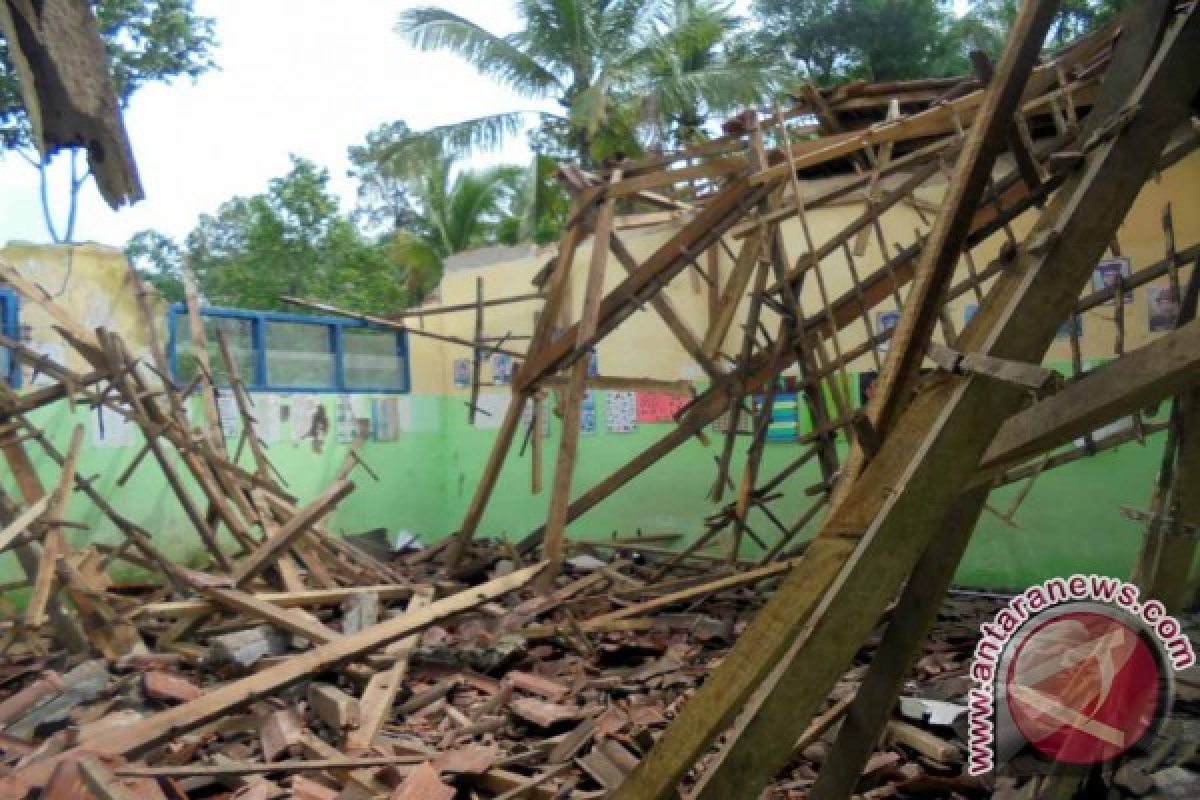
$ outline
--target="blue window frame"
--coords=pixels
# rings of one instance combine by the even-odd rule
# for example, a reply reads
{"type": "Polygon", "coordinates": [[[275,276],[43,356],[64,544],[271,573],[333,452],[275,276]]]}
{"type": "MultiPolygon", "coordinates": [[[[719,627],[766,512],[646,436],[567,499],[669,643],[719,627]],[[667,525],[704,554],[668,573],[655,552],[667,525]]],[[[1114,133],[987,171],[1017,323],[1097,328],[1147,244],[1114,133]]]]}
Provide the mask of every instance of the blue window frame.
{"type": "MultiPolygon", "coordinates": [[[[16,341],[21,341],[19,296],[11,289],[0,287],[0,328],[5,336],[16,341]]],[[[20,364],[7,348],[0,348],[0,373],[8,383],[11,388],[19,388],[21,384],[21,373],[20,364]]]]}
{"type": "MultiPolygon", "coordinates": [[[[228,385],[215,333],[222,330],[242,380],[251,391],[366,393],[408,393],[410,384],[407,334],[359,320],[214,307],[202,309],[214,379],[219,384],[228,385]]],[[[190,325],[185,305],[176,303],[168,308],[168,357],[174,381],[186,386],[195,378],[195,361],[191,354],[190,325]]]]}

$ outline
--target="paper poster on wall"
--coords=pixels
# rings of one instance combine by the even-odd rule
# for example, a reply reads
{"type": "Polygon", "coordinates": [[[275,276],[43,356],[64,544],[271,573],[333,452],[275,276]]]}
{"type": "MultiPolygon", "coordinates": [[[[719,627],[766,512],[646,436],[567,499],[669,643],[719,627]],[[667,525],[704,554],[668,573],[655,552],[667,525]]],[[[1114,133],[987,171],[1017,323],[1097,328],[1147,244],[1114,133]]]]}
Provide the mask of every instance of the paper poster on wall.
{"type": "Polygon", "coordinates": [[[584,395],[581,406],[580,427],[581,433],[585,435],[594,435],[597,431],[597,424],[596,391],[587,390],[584,395]]]}
{"type": "MultiPolygon", "coordinates": [[[[728,433],[730,426],[731,412],[727,410],[718,417],[713,423],[713,429],[720,433],[728,433]]],[[[738,420],[737,433],[750,433],[753,429],[753,419],[751,415],[743,412],[738,414],[738,420]]]]}
{"type": "MultiPolygon", "coordinates": [[[[65,346],[62,342],[54,341],[34,341],[29,343],[29,347],[43,357],[60,366],[65,366],[66,359],[65,346]]],[[[52,377],[47,375],[45,371],[30,365],[25,365],[22,373],[26,385],[36,387],[52,385],[58,382],[52,377]]]]}
{"type": "Polygon", "coordinates": [[[226,391],[219,394],[217,398],[217,409],[223,436],[227,442],[231,443],[235,442],[241,431],[241,425],[240,412],[235,398],[231,392],[226,391]]]}
{"type": "MultiPolygon", "coordinates": [[[[767,442],[793,442],[797,439],[799,431],[798,420],[798,396],[794,393],[778,392],[775,396],[772,407],[766,436],[767,442]]],[[[755,401],[756,409],[761,409],[765,401],[764,397],[758,396],[755,401]]]]}
{"type": "Polygon", "coordinates": [[[475,427],[479,429],[499,429],[512,398],[511,392],[489,392],[479,393],[474,422],[475,427]]]}
{"type": "Polygon", "coordinates": [[[637,430],[637,397],[634,391],[608,391],[606,399],[606,423],[608,431],[614,433],[630,433],[637,430]]]}
{"type": "Polygon", "coordinates": [[[468,388],[471,384],[472,371],[472,367],[470,359],[462,358],[453,360],[453,384],[455,388],[462,389],[468,388]]]}
{"type": "Polygon", "coordinates": [[[490,362],[492,373],[492,381],[493,385],[500,386],[510,385],[512,380],[513,364],[513,357],[504,353],[496,353],[491,356],[490,362]]]}
{"type": "Polygon", "coordinates": [[[367,398],[362,395],[340,395],[337,400],[337,434],[339,443],[348,444],[354,441],[365,432],[370,432],[370,412],[367,398]]]}
{"type": "Polygon", "coordinates": [[[254,431],[259,440],[265,443],[277,442],[280,436],[281,420],[281,396],[270,394],[257,394],[251,396],[252,407],[251,412],[254,422],[254,431]]]}
{"type": "MultiPolygon", "coordinates": [[[[1114,290],[1120,282],[1124,286],[1131,276],[1131,264],[1129,258],[1113,258],[1099,261],[1093,273],[1092,284],[1094,290],[1099,291],[1107,289],[1114,290]]],[[[1129,303],[1133,301],[1133,290],[1128,290],[1123,293],[1123,303],[1129,303]]],[[[1114,297],[1105,302],[1111,305],[1115,305],[1116,298],[1114,297]]]]}
{"type": "Polygon", "coordinates": [[[1170,285],[1160,287],[1149,287],[1147,291],[1148,313],[1147,317],[1149,332],[1162,332],[1172,330],[1176,324],[1180,309],[1180,299],[1178,290],[1170,285]]]}
{"type": "Polygon", "coordinates": [[[690,396],[673,394],[661,392],[637,392],[637,422],[651,424],[672,422],[675,414],[691,402],[690,396]]]}
{"type": "Polygon", "coordinates": [[[314,452],[321,453],[329,432],[330,424],[328,412],[318,396],[309,394],[297,394],[292,397],[291,408],[291,424],[293,444],[297,445],[304,440],[308,440],[314,452]]]}
{"type": "MultiPolygon", "coordinates": [[[[900,317],[900,311],[883,311],[877,313],[875,335],[879,336],[895,328],[899,321],[900,317]]],[[[889,341],[884,341],[877,346],[877,349],[882,352],[887,352],[889,341]]]]}
{"type": "Polygon", "coordinates": [[[391,396],[370,398],[367,410],[369,414],[369,436],[372,441],[381,442],[393,442],[398,440],[401,427],[400,420],[400,411],[396,396],[391,396]]]}
{"type": "Polygon", "coordinates": [[[122,448],[130,446],[133,441],[133,434],[136,426],[120,414],[104,406],[98,406],[92,414],[92,445],[98,448],[122,448]]]}

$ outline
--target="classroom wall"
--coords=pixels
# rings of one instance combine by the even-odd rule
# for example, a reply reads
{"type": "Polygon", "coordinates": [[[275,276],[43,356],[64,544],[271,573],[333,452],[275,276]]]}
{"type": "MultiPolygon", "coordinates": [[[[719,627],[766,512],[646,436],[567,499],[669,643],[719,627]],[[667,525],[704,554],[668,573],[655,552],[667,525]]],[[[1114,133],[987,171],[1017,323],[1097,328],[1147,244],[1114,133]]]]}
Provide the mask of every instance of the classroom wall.
{"type": "MultiPolygon", "coordinates": [[[[317,396],[334,426],[320,453],[286,420],[280,420],[267,451],[295,494],[304,499],[323,489],[345,456],[349,431],[339,432],[338,415],[371,418],[383,413],[396,423],[395,435],[372,436],[362,454],[380,480],[355,470],[356,491],[336,510],[331,527],[347,534],[381,527],[394,534],[407,530],[432,543],[457,529],[495,438],[495,429],[510,397],[508,386],[484,386],[475,424],[467,422],[469,391],[455,382],[455,360],[470,359],[470,350],[419,336],[418,330],[470,339],[475,331],[473,313],[421,318],[410,340],[412,392],[405,395],[317,396]]],[[[1140,526],[1119,515],[1120,505],[1145,508],[1161,449],[1161,437],[1153,437],[1040,476],[1010,523],[986,513],[956,580],[965,585],[1012,588],[1059,573],[1081,570],[1128,576],[1140,542],[1140,526]]],[[[80,472],[95,475],[98,487],[122,512],[149,528],[171,556],[200,567],[206,557],[157,468],[147,460],[123,487],[115,482],[140,449],[140,434],[102,429],[97,411],[60,403],[33,416],[62,449],[76,424],[86,425],[88,437],[80,472]]],[[[615,533],[680,533],[686,541],[703,529],[703,518],[716,509],[705,499],[714,478],[719,433],[708,430],[709,446],[693,439],[568,528],[572,538],[600,539],[615,533]]],[[[42,286],[88,327],[105,326],[120,332],[137,353],[147,347],[120,252],[90,244],[68,248],[9,245],[0,256],[42,286]]],[[[1170,201],[1180,250],[1200,240],[1200,157],[1192,156],[1145,189],[1118,237],[1119,250],[1137,269],[1163,257],[1162,213],[1170,201]]],[[[703,372],[687,357],[652,310],[639,311],[597,347],[597,365],[601,375],[687,380],[703,391],[703,372]]],[[[477,278],[482,277],[486,299],[528,293],[532,278],[554,254],[553,248],[520,248],[456,258],[451,263],[433,306],[474,302],[477,278]]],[[[573,495],[588,489],[671,429],[668,423],[640,423],[626,433],[609,430],[609,394],[592,391],[595,427],[583,435],[573,495]]],[[[544,520],[549,491],[531,495],[531,452],[519,442],[503,471],[480,533],[519,539],[544,520]]],[[[666,296],[701,338],[708,320],[707,286],[692,270],[673,281],[666,296]]],[[[1114,306],[1104,306],[1084,316],[1081,344],[1085,366],[1114,356],[1114,306]]],[[[538,302],[488,307],[483,331],[490,336],[530,334],[538,302]]],[[[812,463],[783,484],[784,498],[772,507],[789,525],[812,500],[803,491],[820,480],[812,463]]],[[[90,532],[70,532],[75,541],[117,542],[118,534],[84,497],[75,496],[70,515],[92,526],[90,532]]],[[[1149,341],[1147,288],[1139,288],[1124,309],[1127,350],[1149,341]]],[[[923,212],[901,205],[882,218],[886,246],[911,243],[923,212]]],[[[857,203],[809,212],[808,233],[819,243],[863,210],[857,203]]],[[[36,308],[21,306],[27,341],[53,357],[63,357],[51,325],[36,308]]],[[[621,230],[622,239],[640,260],[670,238],[675,223],[652,228],[621,230]]],[[[768,444],[761,475],[772,475],[800,452],[795,443],[768,444]]],[[[849,288],[844,263],[831,260],[822,272],[826,296],[837,297],[849,288]]],[[[577,317],[590,244],[585,242],[576,256],[576,278],[570,290],[571,320],[577,317]]],[[[551,413],[544,445],[544,485],[550,485],[560,425],[551,413]]],[[[1045,363],[1067,375],[1071,372],[1069,340],[1062,337],[1053,344],[1045,363]]],[[[795,220],[784,224],[789,253],[806,251],[803,227],[795,220]]],[[[863,356],[846,372],[850,397],[856,397],[858,375],[875,368],[874,358],[863,356]]],[[[822,307],[821,283],[809,276],[802,300],[807,313],[822,307]]],[[[298,402],[294,396],[259,396],[260,407],[277,414],[298,402]]],[[[856,266],[864,274],[880,261],[879,242],[871,240],[856,266]]],[[[976,254],[979,269],[995,256],[1004,237],[998,234],[976,254]]],[[[990,506],[1004,513],[1020,486],[994,492],[990,506]]],[[[0,557],[0,584],[20,577],[10,553],[0,557]]],[[[861,322],[845,330],[839,345],[847,349],[864,340],[861,322]]],[[[952,323],[960,328],[972,295],[952,302],[952,323]]],[[[46,483],[52,484],[58,472],[29,444],[46,483]]],[[[625,273],[615,260],[607,264],[606,287],[615,286],[625,273]]],[[[757,511],[750,519],[754,530],[769,538],[772,528],[757,511]]],[[[735,324],[723,347],[734,355],[742,334],[735,324]]],[[[937,205],[939,189],[923,192],[924,204],[937,205]]],[[[812,427],[802,412],[796,426],[801,435],[812,427]]],[[[721,276],[728,275],[732,259],[720,254],[721,276]]],[[[1013,226],[1017,237],[1032,223],[1028,216],[1013,226]]],[[[485,383],[494,380],[490,364],[482,371],[485,383]]],[[[736,455],[732,475],[740,474],[741,453],[736,455]]],[[[166,305],[155,301],[161,322],[166,305]]]]}

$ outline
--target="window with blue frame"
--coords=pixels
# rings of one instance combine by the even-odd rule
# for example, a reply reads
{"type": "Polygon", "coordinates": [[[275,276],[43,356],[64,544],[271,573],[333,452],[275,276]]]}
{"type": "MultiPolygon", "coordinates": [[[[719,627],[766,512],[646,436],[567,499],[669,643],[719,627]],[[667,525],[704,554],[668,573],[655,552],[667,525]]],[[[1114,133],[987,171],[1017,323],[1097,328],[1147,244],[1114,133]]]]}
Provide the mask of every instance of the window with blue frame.
{"type": "MultiPolygon", "coordinates": [[[[220,385],[228,385],[229,380],[220,353],[218,333],[222,333],[239,375],[249,389],[261,391],[366,392],[408,393],[410,384],[407,339],[406,334],[358,320],[222,308],[204,308],[202,314],[214,379],[220,385]]],[[[193,349],[188,315],[184,304],[174,304],[168,311],[168,353],[174,379],[185,387],[195,379],[197,363],[193,349]]]]}
{"type": "MultiPolygon", "coordinates": [[[[19,297],[13,290],[0,287],[0,329],[6,337],[16,341],[21,341],[19,309],[19,297]]],[[[0,347],[0,374],[12,388],[19,388],[21,381],[21,372],[19,362],[7,348],[0,347]]]]}

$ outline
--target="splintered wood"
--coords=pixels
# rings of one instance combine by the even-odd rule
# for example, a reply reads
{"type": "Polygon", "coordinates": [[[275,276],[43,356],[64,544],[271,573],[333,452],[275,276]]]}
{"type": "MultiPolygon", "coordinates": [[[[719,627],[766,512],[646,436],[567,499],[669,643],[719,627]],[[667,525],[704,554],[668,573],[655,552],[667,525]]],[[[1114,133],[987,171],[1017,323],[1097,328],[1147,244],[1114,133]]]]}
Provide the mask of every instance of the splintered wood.
{"type": "MultiPolygon", "coordinates": [[[[1188,602],[1200,515],[1195,497],[1200,366],[1198,243],[1178,242],[1170,206],[1163,211],[1164,258],[1097,290],[1087,283],[1143,186],[1198,149],[1193,103],[1200,85],[1200,14],[1194,4],[1155,0],[1132,4],[1115,23],[1051,54],[1041,50],[1058,4],[1027,0],[997,63],[977,56],[973,78],[799,88],[790,108],[736,115],[721,136],[678,152],[559,172],[573,205],[560,245],[527,294],[488,299],[480,278],[472,302],[372,318],[307,298],[288,301],[471,349],[469,415],[476,415],[484,362],[497,354],[517,359],[495,444],[454,538],[422,551],[373,555],[329,531],[328,519],[369,468],[356,445],[329,485],[309,499],[292,496],[255,435],[254,405],[222,336],[211,348],[189,275],[188,307],[198,374],[190,387],[174,386],[140,280],[131,275],[150,348],[137,355],[112,330],[88,330],[34,282],[5,266],[0,278],[47,314],[84,369],[68,369],[7,336],[0,344],[54,385],[0,393],[0,443],[17,495],[0,499],[0,551],[14,550],[31,600],[0,625],[0,796],[70,798],[541,798],[842,800],[858,797],[1071,797],[1073,777],[967,777],[963,757],[968,662],[981,622],[1009,598],[946,594],[992,488],[1021,481],[1008,521],[1044,473],[1165,429],[1165,450],[1148,509],[1124,512],[1148,525],[1138,578],[1175,611],[1188,602]],[[115,412],[141,432],[142,448],[125,471],[158,468],[208,560],[205,570],[184,569],[78,471],[80,432],[61,451],[29,413],[61,401],[115,412]],[[697,492],[715,504],[701,531],[625,535],[583,546],[568,535],[581,517],[685,443],[713,431],[715,475],[697,492]],[[588,387],[684,393],[667,433],[599,483],[575,494],[576,467],[588,444],[579,427],[588,387]],[[563,424],[544,524],[513,545],[476,537],[529,403],[539,429],[553,393],[563,424]],[[594,348],[641,310],[654,313],[709,383],[699,392],[671,377],[590,374],[594,348]],[[1128,346],[1123,293],[1166,278],[1182,306],[1169,331],[1143,347],[1128,346]],[[1115,300],[1113,361],[1085,372],[1076,324],[1081,315],[1115,300]],[[785,404],[812,421],[781,469],[767,470],[764,447],[785,404]],[[485,335],[486,308],[544,300],[530,334],[485,335]],[[125,539],[100,547],[72,534],[84,497],[125,539]],[[226,376],[246,442],[225,442],[216,409],[214,371],[226,376]],[[704,319],[688,319],[663,291],[686,271],[706,294],[704,319]],[[470,339],[429,333],[406,321],[441,312],[474,314],[470,339]],[[1076,369],[1067,381],[1041,365],[1063,322],[1076,369]],[[665,241],[639,259],[622,232],[666,222],[665,241]],[[118,585],[108,568],[120,561],[157,574],[162,585],[118,585]],[[879,374],[863,410],[846,375],[866,363],[879,374]],[[979,307],[960,332],[947,304],[970,295],[979,307]],[[1142,411],[1169,398],[1169,420],[1154,423],[1142,411]],[[33,470],[32,450],[60,467],[57,477],[33,470]],[[831,226],[813,219],[836,205],[853,208],[831,226]],[[922,223],[896,242],[894,220],[922,223]],[[1101,434],[1105,425],[1127,417],[1130,429],[1101,434]],[[810,487],[788,483],[807,467],[810,487]]],[[[1106,783],[1105,796],[1198,797],[1194,747],[1200,678],[1180,674],[1174,718],[1106,783]]],[[[534,436],[532,488],[541,491],[542,440],[534,436]]]]}

